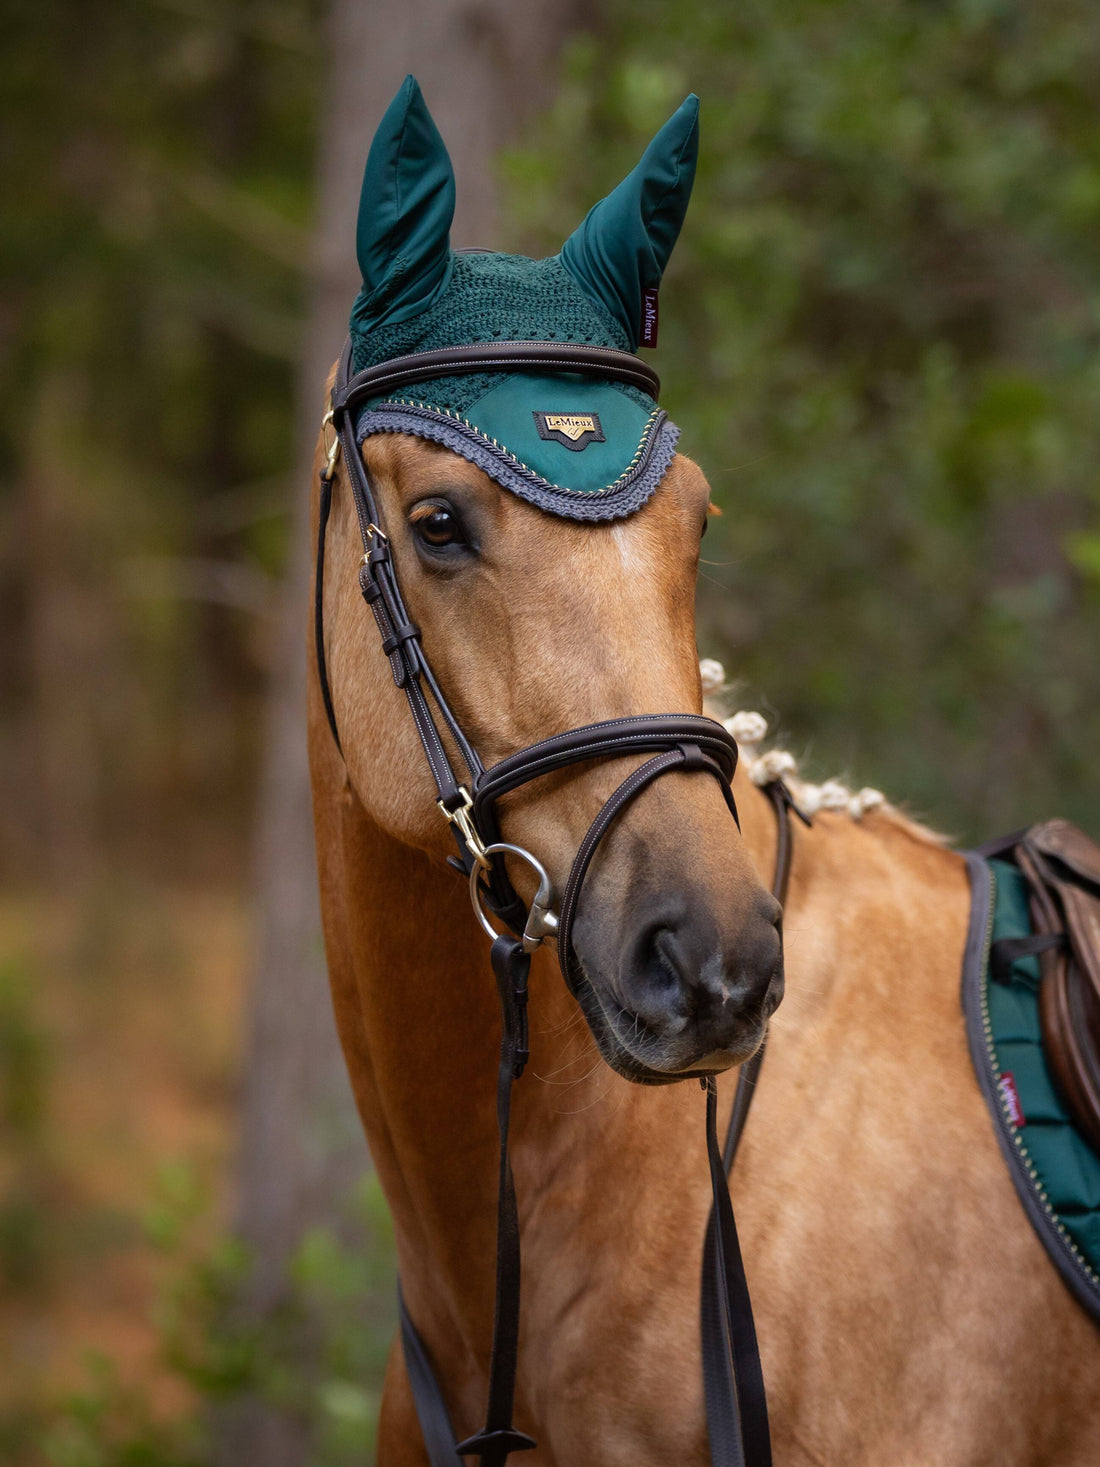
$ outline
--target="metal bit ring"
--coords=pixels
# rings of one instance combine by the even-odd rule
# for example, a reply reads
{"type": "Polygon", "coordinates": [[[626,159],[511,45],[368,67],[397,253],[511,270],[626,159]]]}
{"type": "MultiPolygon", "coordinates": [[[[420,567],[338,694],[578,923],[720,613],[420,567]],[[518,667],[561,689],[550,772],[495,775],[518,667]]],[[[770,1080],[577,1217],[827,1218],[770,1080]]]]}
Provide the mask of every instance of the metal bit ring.
{"type": "MultiPolygon", "coordinates": [[[[522,944],[525,952],[534,952],[546,937],[556,935],[559,920],[553,909],[553,887],[546,870],[536,858],[523,848],[501,841],[484,848],[484,856],[507,853],[518,857],[529,864],[539,878],[539,885],[530,908],[522,936],[522,944]]],[[[470,872],[470,894],[473,907],[481,927],[494,942],[501,934],[494,929],[482,906],[480,884],[482,867],[476,864],[470,872]]]]}

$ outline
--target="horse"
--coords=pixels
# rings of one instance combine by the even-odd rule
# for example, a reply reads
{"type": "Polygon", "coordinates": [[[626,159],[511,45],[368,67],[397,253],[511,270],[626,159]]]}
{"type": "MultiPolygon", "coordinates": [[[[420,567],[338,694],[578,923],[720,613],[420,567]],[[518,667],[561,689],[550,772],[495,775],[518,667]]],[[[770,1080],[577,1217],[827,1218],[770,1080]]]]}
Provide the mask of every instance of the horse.
{"type": "MultiPolygon", "coordinates": [[[[718,781],[670,767],[631,802],[595,851],[572,933],[582,979],[574,993],[543,943],[531,957],[528,1070],[513,1096],[511,1148],[523,1249],[523,1303],[514,1414],[539,1441],[527,1459],[538,1467],[702,1467],[710,1461],[700,1368],[699,1274],[710,1197],[698,1086],[684,1075],[718,1075],[719,1108],[730,1114],[737,1070],[771,1036],[731,1185],[753,1301],[778,1467],[1092,1467],[1100,1454],[1100,1335],[1052,1269],[1013,1192],[967,1052],[958,989],[970,899],[963,857],[881,799],[818,790],[811,825],[798,829],[783,916],[768,889],[779,834],[774,812],[743,757],[734,777],[735,825],[718,781]]],[[[489,1376],[494,1304],[498,1149],[496,1067],[502,1028],[483,935],[454,862],[454,841],[393,667],[403,639],[418,639],[465,735],[490,765],[548,736],[613,719],[704,710],[694,620],[697,569],[711,493],[701,468],[677,452],[629,514],[603,519],[551,518],[524,494],[505,492],[477,456],[392,425],[357,442],[321,433],[315,462],[313,524],[323,556],[310,678],[308,727],[323,924],[336,1021],[360,1115],[392,1215],[404,1298],[459,1435],[478,1429],[489,1376]],[[379,645],[363,606],[373,556],[393,558],[410,619],[379,645]],[[364,525],[347,482],[353,452],[371,476],[379,519],[364,525]]],[[[499,810],[504,840],[537,855],[554,889],[566,888],[577,847],[638,759],[625,755],[571,764],[508,794],[499,810]]],[[[382,1467],[428,1465],[400,1335],[389,1354],[377,1436],[382,1467]]],[[[409,87],[385,135],[389,168],[416,123],[418,167],[438,149],[409,87]]],[[[368,217],[362,301],[392,302],[393,283],[374,279],[383,231],[368,217]]],[[[442,290],[449,264],[429,251],[428,267],[401,277],[442,290]]],[[[536,881],[526,863],[507,863],[517,893],[531,905],[536,881]]],[[[595,439],[600,417],[580,414],[561,430],[595,439]]],[[[668,156],[686,158],[687,121],[668,156]]]]}
{"type": "MultiPolygon", "coordinates": [[[[777,1463],[961,1467],[1095,1464],[1100,1440],[1100,1338],[1051,1268],[1012,1191],[967,1054],[957,994],[969,899],[962,857],[884,804],[861,816],[823,808],[798,836],[783,924],[788,996],[772,1018],[768,1057],[731,1184],[752,1289],[777,1463]]],[[[354,511],[346,495],[333,501],[325,607],[332,689],[345,755],[331,741],[316,676],[311,679],[309,734],[324,928],[336,1018],[360,1114],[392,1216],[405,1299],[440,1373],[453,1421],[473,1432],[485,1397],[494,1287],[496,1145],[494,1072],[500,1025],[481,932],[447,858],[452,848],[388,665],[364,635],[354,511]]],[[[516,1090],[512,1136],[524,1251],[524,1302],[516,1414],[541,1441],[531,1463],[576,1467],[707,1463],[697,1313],[699,1263],[708,1201],[696,1086],[636,1087],[605,1064],[549,953],[537,952],[531,974],[531,1073],[516,1090]]],[[[421,571],[403,587],[458,712],[492,759],[542,734],[625,713],[703,707],[692,616],[700,532],[710,495],[700,469],[680,455],[653,500],[630,520],[606,526],[554,525],[447,449],[395,434],[363,445],[393,536],[411,550],[409,509],[446,493],[482,524],[493,554],[474,595],[421,571]]],[[[775,855],[773,810],[742,768],[735,779],[740,837],[715,790],[674,772],[645,795],[598,858],[588,898],[595,962],[610,961],[657,902],[727,914],[761,889],[775,855]]],[[[522,796],[508,812],[508,837],[534,847],[559,883],[591,818],[626,771],[616,763],[581,769],[522,796]]],[[[426,1465],[399,1342],[395,1342],[384,1384],[377,1451],[385,1467],[426,1465]]]]}

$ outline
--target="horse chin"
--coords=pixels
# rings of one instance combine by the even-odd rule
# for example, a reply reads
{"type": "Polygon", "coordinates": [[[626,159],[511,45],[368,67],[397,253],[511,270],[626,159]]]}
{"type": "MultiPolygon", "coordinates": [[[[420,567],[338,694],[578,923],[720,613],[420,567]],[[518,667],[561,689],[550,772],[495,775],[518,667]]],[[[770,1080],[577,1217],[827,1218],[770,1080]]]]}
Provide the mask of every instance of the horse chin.
{"type": "Polygon", "coordinates": [[[616,1021],[605,1007],[594,984],[582,967],[583,981],[578,985],[576,996],[603,1059],[621,1077],[633,1083],[654,1086],[717,1075],[746,1062],[760,1047],[766,1034],[768,1021],[783,994],[781,975],[773,999],[771,990],[759,1016],[747,1020],[730,1047],[697,1054],[684,1053],[681,1045],[673,1052],[666,1041],[646,1032],[643,1024],[624,1011],[616,1021]]]}

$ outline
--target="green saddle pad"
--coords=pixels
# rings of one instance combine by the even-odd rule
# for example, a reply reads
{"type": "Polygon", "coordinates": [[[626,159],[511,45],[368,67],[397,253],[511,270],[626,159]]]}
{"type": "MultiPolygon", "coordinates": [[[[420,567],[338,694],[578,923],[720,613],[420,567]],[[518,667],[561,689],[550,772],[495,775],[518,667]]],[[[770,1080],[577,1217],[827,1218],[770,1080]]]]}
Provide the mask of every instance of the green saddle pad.
{"type": "Polygon", "coordinates": [[[1013,863],[967,854],[972,896],[970,924],[964,960],[962,999],[972,1060],[1018,1195],[1033,1226],[1062,1277],[1083,1307],[1100,1323],[1100,1157],[1077,1131],[1054,1085],[1042,1045],[1039,1015],[1040,962],[1036,956],[1016,958],[1005,981],[995,980],[990,975],[990,948],[999,939],[1031,935],[1027,881],[1013,863]]]}

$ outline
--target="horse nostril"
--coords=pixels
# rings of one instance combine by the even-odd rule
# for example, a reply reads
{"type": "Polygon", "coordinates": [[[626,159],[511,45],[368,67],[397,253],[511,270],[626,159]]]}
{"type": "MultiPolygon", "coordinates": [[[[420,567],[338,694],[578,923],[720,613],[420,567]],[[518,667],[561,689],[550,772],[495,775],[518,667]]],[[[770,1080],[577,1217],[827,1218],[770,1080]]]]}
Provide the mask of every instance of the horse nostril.
{"type": "Polygon", "coordinates": [[[725,1035],[761,1013],[780,959],[779,906],[767,897],[735,934],[722,939],[705,914],[665,917],[644,927],[624,954],[619,969],[619,1000],[623,1008],[656,1035],[668,1040],[691,1031],[720,1045],[725,1035]]]}
{"type": "Polygon", "coordinates": [[[640,937],[635,953],[622,974],[625,1000],[630,1009],[651,1029],[665,1035],[674,1035],[729,1001],[724,962],[716,937],[687,922],[667,921],[649,926],[640,937]]]}
{"type": "Polygon", "coordinates": [[[622,972],[624,995],[631,1010],[648,1026],[662,1032],[681,1027],[690,1015],[687,993],[688,967],[680,931],[677,927],[666,924],[651,925],[641,935],[634,953],[630,954],[622,972]]]}

